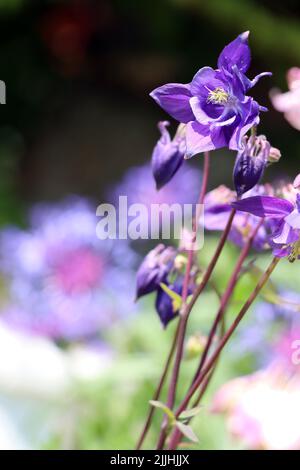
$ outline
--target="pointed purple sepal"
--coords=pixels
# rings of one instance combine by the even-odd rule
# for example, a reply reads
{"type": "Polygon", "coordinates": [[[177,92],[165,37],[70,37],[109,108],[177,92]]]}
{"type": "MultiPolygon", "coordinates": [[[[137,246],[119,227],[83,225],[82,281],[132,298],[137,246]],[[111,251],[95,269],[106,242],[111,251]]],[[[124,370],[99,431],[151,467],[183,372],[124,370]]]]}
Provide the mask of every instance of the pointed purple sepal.
{"type": "Polygon", "coordinates": [[[255,196],[247,198],[234,202],[231,204],[235,209],[243,212],[247,212],[259,217],[283,218],[293,211],[294,207],[292,203],[284,199],[268,196],[255,196]]]}
{"type": "Polygon", "coordinates": [[[248,31],[241,34],[224,48],[219,56],[218,61],[218,68],[221,69],[223,68],[230,71],[235,64],[244,74],[248,69],[250,64],[251,58],[250,47],[249,49],[248,41],[249,31],[248,31]]]}
{"type": "Polygon", "coordinates": [[[166,121],[158,124],[162,135],[155,147],[152,156],[152,170],[157,189],[161,188],[170,181],[183,163],[186,146],[184,137],[180,136],[180,131],[178,135],[171,141],[170,136],[166,128],[166,126],[170,124],[166,121]]]}
{"type": "Polygon", "coordinates": [[[163,109],[171,116],[175,119],[182,123],[186,123],[194,119],[193,113],[191,109],[189,101],[192,96],[190,89],[190,85],[184,84],[170,83],[157,88],[150,93],[150,95],[162,109],[163,109]]]}

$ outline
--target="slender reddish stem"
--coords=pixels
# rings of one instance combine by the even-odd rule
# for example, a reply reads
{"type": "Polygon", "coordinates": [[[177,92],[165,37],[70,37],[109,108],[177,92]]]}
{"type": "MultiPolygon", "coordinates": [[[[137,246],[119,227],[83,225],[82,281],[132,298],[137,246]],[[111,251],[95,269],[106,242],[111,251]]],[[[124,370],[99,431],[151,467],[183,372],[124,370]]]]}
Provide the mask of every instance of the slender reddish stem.
{"type": "MultiPolygon", "coordinates": [[[[216,350],[212,355],[205,365],[202,371],[192,385],[186,396],[174,415],[178,418],[181,412],[186,408],[190,400],[201,385],[207,374],[211,371],[223,349],[245,315],[249,308],[252,304],[261,290],[265,285],[281,258],[274,257],[267,269],[261,277],[259,281],[254,289],[241,309],[239,313],[222,339],[219,344],[216,350]]],[[[170,443],[170,448],[172,448],[172,443],[170,443]]]]}
{"type": "Polygon", "coordinates": [[[226,289],[221,299],[220,306],[211,329],[209,334],[208,339],[193,381],[194,382],[201,371],[206,359],[217,329],[218,325],[222,318],[230,300],[238,279],[241,270],[244,262],[249,252],[252,245],[254,239],[263,222],[263,218],[257,225],[252,234],[243,248],[238,259],[233,272],[230,278],[226,289]]]}
{"type": "MultiPolygon", "coordinates": [[[[160,378],[159,383],[151,400],[158,400],[160,396],[162,389],[168,373],[169,369],[175,350],[179,329],[179,321],[173,338],[172,344],[162,373],[160,378]]],[[[155,410],[155,407],[149,405],[149,410],[146,421],[136,446],[136,450],[140,450],[141,447],[144,441],[150,427],[155,410]]]]}
{"type": "MultiPolygon", "coordinates": [[[[252,245],[254,239],[263,222],[263,218],[257,225],[242,250],[236,264],[225,291],[221,299],[220,306],[207,339],[207,342],[201,357],[199,365],[193,379],[192,383],[194,383],[199,375],[207,358],[209,351],[217,330],[219,324],[222,320],[227,307],[235,287],[244,262],[252,245]]],[[[193,406],[197,406],[207,387],[212,376],[212,372],[205,380],[206,384],[202,387],[198,398],[193,406]]],[[[176,429],[172,438],[171,439],[172,444],[176,449],[181,436],[180,430],[176,429]]]]}
{"type": "MultiPolygon", "coordinates": [[[[174,354],[180,329],[181,320],[180,318],[173,340],[169,354],[157,388],[152,398],[153,400],[157,400],[159,398],[174,354]]],[[[209,152],[205,152],[204,157],[204,163],[202,181],[200,193],[198,201],[199,206],[203,204],[207,188],[209,172],[210,160],[209,152]]],[[[188,256],[187,266],[183,284],[182,297],[183,306],[185,305],[188,294],[188,290],[190,275],[192,267],[194,251],[189,249],[188,256]]],[[[136,451],[140,449],[142,445],[150,427],[155,410],[155,408],[151,406],[141,434],[136,447],[136,451]]],[[[199,216],[198,218],[197,207],[196,212],[193,222],[193,231],[195,238],[199,216]]]]}
{"type": "MultiPolygon", "coordinates": [[[[206,286],[210,278],[213,271],[222,251],[230,231],[235,213],[235,209],[232,209],[225,229],[223,232],[213,257],[205,273],[201,283],[197,287],[190,302],[184,310],[179,326],[178,341],[177,352],[170,385],[167,406],[172,409],[175,399],[176,388],[178,379],[181,361],[183,353],[183,348],[186,329],[187,322],[191,311],[196,302],[196,301],[206,286]],[[171,406],[171,402],[170,397],[173,401],[171,406]]],[[[157,449],[163,448],[166,437],[167,420],[165,418],[164,420],[157,445],[157,449]]]]}

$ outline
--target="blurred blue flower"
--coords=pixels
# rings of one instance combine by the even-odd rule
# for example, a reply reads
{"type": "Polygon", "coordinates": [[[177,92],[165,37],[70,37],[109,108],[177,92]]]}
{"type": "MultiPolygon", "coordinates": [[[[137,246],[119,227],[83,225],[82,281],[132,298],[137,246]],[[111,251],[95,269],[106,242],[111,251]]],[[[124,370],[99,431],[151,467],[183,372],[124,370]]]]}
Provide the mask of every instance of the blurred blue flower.
{"type": "Polygon", "coordinates": [[[152,204],[171,204],[175,203],[182,204],[196,204],[201,186],[201,172],[184,161],[179,171],[173,177],[169,183],[159,190],[156,189],[150,164],[130,168],[125,175],[120,183],[117,184],[109,194],[109,198],[116,204],[120,195],[127,196],[129,205],[137,203],[144,204],[150,210],[152,204]]]}
{"type": "Polygon", "coordinates": [[[25,231],[12,227],[3,230],[0,237],[0,266],[2,274],[7,280],[7,297],[1,307],[1,318],[12,326],[59,340],[77,340],[95,337],[116,322],[129,315],[134,308],[134,268],[136,261],[136,256],[128,246],[127,241],[101,240],[96,237],[96,210],[85,200],[73,197],[60,204],[40,204],[32,210],[30,228],[25,231]]]}

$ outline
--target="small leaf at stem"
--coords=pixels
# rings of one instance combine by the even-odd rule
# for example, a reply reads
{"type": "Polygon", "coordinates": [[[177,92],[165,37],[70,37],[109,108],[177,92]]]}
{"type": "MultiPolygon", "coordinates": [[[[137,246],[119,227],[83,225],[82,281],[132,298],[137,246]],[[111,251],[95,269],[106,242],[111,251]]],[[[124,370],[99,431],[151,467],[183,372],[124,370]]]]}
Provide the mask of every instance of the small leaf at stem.
{"type": "Polygon", "coordinates": [[[197,437],[194,432],[190,426],[182,423],[183,422],[177,421],[176,422],[176,426],[180,431],[183,435],[193,442],[198,443],[199,441],[197,437]]]}
{"type": "Polygon", "coordinates": [[[197,415],[201,411],[202,407],[198,406],[182,412],[179,417],[180,420],[184,420],[189,419],[197,415]]]}
{"type": "Polygon", "coordinates": [[[166,405],[159,401],[154,400],[150,400],[149,403],[154,407],[162,409],[167,416],[169,420],[170,424],[176,421],[175,415],[174,414],[166,405]]]}

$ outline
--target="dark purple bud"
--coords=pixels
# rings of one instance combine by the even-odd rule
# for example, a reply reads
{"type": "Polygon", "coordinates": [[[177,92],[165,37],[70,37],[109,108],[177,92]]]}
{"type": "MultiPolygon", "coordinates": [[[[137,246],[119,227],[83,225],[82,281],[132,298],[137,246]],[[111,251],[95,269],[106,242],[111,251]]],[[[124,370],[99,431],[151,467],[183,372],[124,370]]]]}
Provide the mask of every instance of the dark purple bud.
{"type": "MultiPolygon", "coordinates": [[[[165,290],[159,287],[157,293],[156,302],[155,306],[157,312],[164,327],[165,328],[169,322],[175,318],[179,313],[179,307],[165,290]]],[[[183,283],[183,277],[179,277],[173,284],[166,284],[168,288],[177,294],[182,295],[183,283]]],[[[192,292],[191,286],[188,291],[189,296],[192,292]]]]}
{"type": "Polygon", "coordinates": [[[165,282],[168,275],[173,266],[174,260],[177,253],[174,247],[166,247],[160,243],[157,247],[150,251],[143,261],[138,270],[137,275],[137,284],[136,299],[137,299],[156,290],[161,282],[165,282]]]}
{"type": "Polygon", "coordinates": [[[157,189],[161,188],[170,181],[183,163],[186,148],[184,132],[184,126],[180,125],[173,140],[171,140],[169,132],[166,128],[169,124],[166,120],[158,124],[161,133],[161,137],[154,148],[152,156],[152,170],[157,189]]]}
{"type": "MultiPolygon", "coordinates": [[[[155,304],[156,310],[164,327],[165,328],[169,322],[175,318],[178,315],[179,311],[174,309],[174,303],[170,296],[159,286],[157,293],[156,302],[155,304]]],[[[172,285],[173,284],[167,285],[170,289],[180,295],[182,291],[182,285],[177,283],[178,284],[172,285]]]]}
{"type": "Polygon", "coordinates": [[[258,184],[263,175],[265,168],[267,164],[271,147],[269,143],[264,136],[252,136],[243,138],[243,148],[238,152],[233,172],[233,179],[238,198],[240,197],[246,192],[253,188],[257,184],[258,184]]]}

